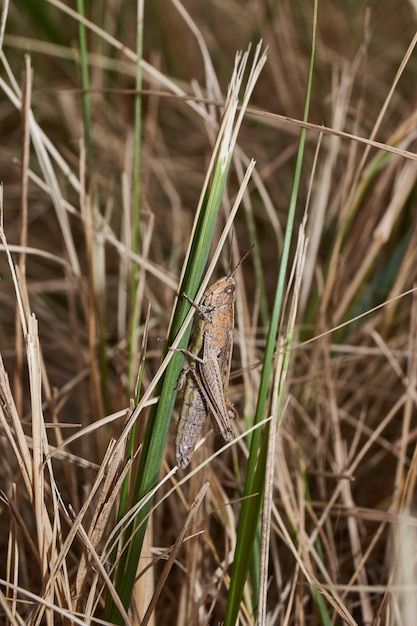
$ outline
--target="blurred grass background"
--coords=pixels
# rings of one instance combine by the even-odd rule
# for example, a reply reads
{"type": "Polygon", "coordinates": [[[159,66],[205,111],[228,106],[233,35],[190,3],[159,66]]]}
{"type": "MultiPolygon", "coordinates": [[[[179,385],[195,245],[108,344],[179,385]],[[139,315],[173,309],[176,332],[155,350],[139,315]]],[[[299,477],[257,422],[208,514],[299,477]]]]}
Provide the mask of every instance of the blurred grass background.
{"type": "MultiPolygon", "coordinates": [[[[78,18],[64,9],[80,12],[82,4],[17,0],[8,7],[2,51],[0,123],[4,232],[17,265],[26,306],[38,319],[42,361],[43,414],[46,422],[65,426],[46,429],[52,446],[75,433],[70,423],[87,427],[108,415],[128,409],[141,357],[146,359],[141,376],[141,392],[149,386],[158,367],[199,197],[213,149],[215,133],[209,120],[219,121],[219,95],[226,93],[236,52],[263,39],[269,57],[256,86],[237,143],[246,156],[256,159],[256,175],[234,224],[235,258],[243,255],[252,243],[255,228],[266,304],[263,308],[252,261],[243,264],[232,371],[246,370],[231,382],[231,396],[242,418],[236,428],[240,432],[252,424],[268,314],[273,298],[292,188],[300,127],[291,121],[302,119],[311,51],[313,2],[250,2],[144,2],[139,255],[136,292],[130,293],[135,91],[136,4],[122,0],[85,2],[85,18],[101,30],[86,28],[91,116],[91,150],[83,164],[81,142],[89,143],[83,111],[78,18]],[[23,84],[27,54],[34,73],[29,102],[36,122],[66,165],[52,161],[60,193],[55,195],[33,143],[25,154],[22,133],[25,117],[16,105],[23,84]],[[175,86],[203,102],[200,112],[172,93],[175,86]],[[132,343],[128,337],[135,302],[138,306],[138,327],[132,343]]],[[[416,310],[414,289],[417,267],[416,166],[416,14],[411,2],[381,0],[377,3],[320,0],[309,121],[352,137],[308,129],[296,216],[297,228],[308,206],[307,234],[309,239],[300,290],[296,333],[300,346],[293,352],[277,443],[269,569],[268,614],[270,624],[408,624],[404,607],[413,595],[389,593],[399,571],[406,569],[405,580],[415,595],[415,559],[398,566],[391,532],[405,515],[408,529],[415,527],[416,357],[416,310]],[[358,139],[375,139],[388,149],[369,146],[358,139]],[[390,148],[410,152],[399,157],[390,148]]],[[[151,617],[156,624],[217,624],[224,619],[228,582],[223,566],[231,564],[244,477],[244,449],[220,457],[168,497],[177,476],[159,489],[144,567],[156,560],[149,577],[157,582],[167,551],[176,541],[190,505],[206,478],[212,486],[193,532],[205,530],[204,540],[185,542],[151,617]]],[[[1,431],[0,578],[41,595],[42,558],[30,540],[37,523],[2,421],[1,431]]],[[[33,447],[33,397],[29,393],[21,325],[16,313],[16,293],[4,251],[0,256],[0,350],[24,433],[33,447]]],[[[88,496],[110,439],[121,434],[124,415],[68,446],[74,458],[53,459],[55,480],[65,506],[78,513],[88,496]]],[[[67,623],[64,616],[45,617],[21,603],[8,614],[14,592],[3,582],[5,623],[67,623]]],[[[257,609],[255,573],[247,583],[239,624],[255,624],[257,609]]],[[[237,164],[229,177],[217,233],[217,240],[241,179],[237,164]]],[[[69,585],[73,592],[82,551],[80,539],[66,553],[69,585]]],[[[109,537],[117,516],[118,491],[96,549],[109,537]]],[[[174,466],[174,419],[160,476],[174,466]]],[[[105,593],[99,585],[92,614],[102,618],[105,593]]],[[[230,251],[225,249],[216,278],[227,273],[230,251]]],[[[87,530],[98,504],[93,501],[82,524],[87,530]]],[[[87,615],[87,608],[67,598],[67,605],[87,615]]],[[[139,421],[135,451],[141,440],[145,412],[139,421]]],[[[56,510],[46,485],[45,508],[56,510]]],[[[135,599],[142,616],[150,599],[135,599]]],[[[64,538],[72,523],[61,513],[64,538]]],[[[204,446],[196,454],[196,464],[209,455],[204,446]]]]}

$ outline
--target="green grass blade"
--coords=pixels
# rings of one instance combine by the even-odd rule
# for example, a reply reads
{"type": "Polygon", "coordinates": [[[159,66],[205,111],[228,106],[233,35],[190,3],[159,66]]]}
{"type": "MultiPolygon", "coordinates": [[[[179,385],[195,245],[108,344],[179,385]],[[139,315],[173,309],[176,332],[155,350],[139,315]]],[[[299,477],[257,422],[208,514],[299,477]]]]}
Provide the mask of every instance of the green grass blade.
{"type": "MultiPolygon", "coordinates": [[[[78,30],[80,53],[81,79],[82,87],[83,91],[82,96],[82,102],[84,125],[84,138],[87,154],[87,162],[89,166],[88,171],[92,166],[92,138],[91,115],[90,86],[88,64],[88,55],[87,48],[86,29],[82,20],[78,20],[78,30]]],[[[85,14],[84,0],[77,0],[77,10],[80,16],[84,18],[85,14]]]]}
{"type": "MultiPolygon", "coordinates": [[[[252,556],[252,549],[254,545],[262,503],[268,442],[269,424],[262,430],[257,428],[252,434],[245,487],[238,527],[236,548],[232,566],[225,620],[225,626],[234,626],[237,619],[252,556]]],[[[259,393],[254,423],[260,423],[265,416],[268,406],[267,402],[282,306],[295,215],[304,151],[306,131],[301,129],[294,178],[278,278],[264,356],[259,393]]],[[[315,48],[315,40],[317,13],[317,4],[315,1],[312,48],[303,119],[307,122],[311,93],[315,48]]]]}
{"type": "MultiPolygon", "coordinates": [[[[134,113],[134,144],[133,167],[132,212],[132,249],[134,253],[138,253],[140,249],[140,191],[141,157],[142,117],[142,67],[143,45],[143,2],[138,2],[138,15],[136,37],[136,59],[134,113]]],[[[135,340],[137,327],[140,319],[140,308],[141,304],[137,300],[136,295],[138,284],[138,266],[132,263],[130,293],[130,299],[132,307],[132,312],[129,330],[129,352],[130,356],[128,365],[129,369],[128,375],[129,393],[132,393],[135,375],[134,368],[136,361],[133,357],[136,350],[135,340]]]]}
{"type": "MultiPolygon", "coordinates": [[[[133,252],[138,253],[140,249],[140,187],[141,153],[142,117],[142,66],[143,44],[143,3],[139,3],[136,37],[136,60],[134,114],[134,144],[132,186],[132,238],[131,245],[133,252]]],[[[134,262],[131,267],[130,286],[130,293],[131,315],[128,333],[129,353],[127,383],[129,398],[133,395],[138,403],[137,395],[133,393],[136,361],[135,355],[137,350],[136,341],[136,329],[140,322],[140,304],[136,296],[138,285],[138,267],[134,262]]],[[[127,475],[120,498],[118,520],[126,513],[128,493],[128,485],[131,477],[127,475]]],[[[127,458],[131,458],[133,454],[135,435],[136,429],[134,425],[131,431],[127,447],[127,458]]],[[[143,361],[139,373],[140,378],[143,361]]]]}
{"type": "MultiPolygon", "coordinates": [[[[182,354],[178,352],[173,355],[162,382],[157,390],[160,396],[156,409],[151,412],[145,436],[132,498],[133,503],[139,502],[156,484],[166,442],[170,420],[174,406],[178,381],[184,358],[182,354]]],[[[201,209],[200,217],[187,268],[181,287],[181,292],[195,294],[206,264],[219,209],[222,189],[215,183],[209,190],[201,209]]],[[[127,608],[130,602],[138,562],[146,529],[146,519],[152,506],[151,499],[142,508],[126,534],[130,543],[129,549],[123,553],[118,563],[115,584],[123,604],[127,608]]],[[[178,301],[167,345],[172,344],[185,319],[191,304],[181,297],[178,301]]],[[[109,596],[110,607],[106,610],[106,618],[118,624],[122,624],[121,615],[109,596]]],[[[181,346],[186,348],[190,329],[183,336],[181,346]]]]}
{"type": "MultiPolygon", "coordinates": [[[[243,118],[244,107],[237,113],[238,96],[242,81],[242,76],[248,57],[247,52],[242,59],[238,58],[235,67],[235,73],[231,85],[208,176],[202,193],[189,252],[179,292],[195,299],[205,269],[215,228],[239,127],[243,118]]],[[[151,412],[146,430],[135,484],[132,495],[132,507],[155,487],[164,452],[170,421],[174,406],[178,381],[184,358],[182,353],[176,351],[172,356],[163,379],[158,386],[159,402],[151,412]]],[[[152,500],[148,499],[124,534],[124,545],[129,545],[128,549],[123,551],[117,564],[115,586],[125,608],[129,606],[146,527],[147,518],[152,506],[152,500]]],[[[190,304],[181,296],[177,301],[165,348],[165,351],[172,345],[185,322],[190,310],[190,304]]],[[[112,598],[108,595],[105,614],[106,618],[116,624],[123,624],[122,617],[112,598]]],[[[254,164],[251,164],[228,222],[230,228],[254,164]]],[[[189,324],[187,329],[177,347],[186,347],[190,330],[189,324]]],[[[264,54],[259,61],[255,53],[255,62],[258,68],[262,67],[266,59],[264,54]]],[[[249,93],[253,88],[255,80],[246,88],[245,97],[247,102],[249,93]]],[[[221,241],[225,240],[227,233],[226,228],[221,241]]]]}

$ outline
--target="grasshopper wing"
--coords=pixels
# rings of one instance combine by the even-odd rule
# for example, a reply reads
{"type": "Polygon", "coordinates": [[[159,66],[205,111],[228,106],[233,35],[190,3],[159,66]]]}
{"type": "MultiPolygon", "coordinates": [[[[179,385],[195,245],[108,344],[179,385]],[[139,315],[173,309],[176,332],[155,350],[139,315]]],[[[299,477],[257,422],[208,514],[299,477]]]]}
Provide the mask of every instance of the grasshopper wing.
{"type": "Polygon", "coordinates": [[[197,369],[201,375],[201,383],[199,380],[199,385],[210,412],[214,430],[222,435],[225,441],[231,441],[236,437],[230,425],[230,419],[236,416],[235,410],[225,395],[222,373],[220,369],[219,362],[215,351],[205,341],[203,355],[203,362],[197,364],[197,369]]]}

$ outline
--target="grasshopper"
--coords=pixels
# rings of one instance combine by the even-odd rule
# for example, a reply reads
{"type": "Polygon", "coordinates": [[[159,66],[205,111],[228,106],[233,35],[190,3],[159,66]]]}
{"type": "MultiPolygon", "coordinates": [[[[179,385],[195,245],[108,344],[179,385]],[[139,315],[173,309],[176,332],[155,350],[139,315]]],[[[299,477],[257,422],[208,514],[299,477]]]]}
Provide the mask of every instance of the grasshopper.
{"type": "Polygon", "coordinates": [[[183,399],[175,440],[176,458],[178,465],[182,468],[186,468],[190,461],[204,424],[209,414],[214,431],[220,434],[227,443],[236,438],[229,421],[238,415],[228,398],[228,390],[233,344],[234,314],[234,305],[236,297],[236,286],[233,275],[251,250],[251,248],[234,269],[231,274],[220,279],[205,291],[201,304],[196,304],[184,294],[190,304],[196,308],[198,317],[193,329],[192,338],[188,350],[184,350],[189,359],[189,365],[181,374],[179,388],[184,388],[183,399]]]}

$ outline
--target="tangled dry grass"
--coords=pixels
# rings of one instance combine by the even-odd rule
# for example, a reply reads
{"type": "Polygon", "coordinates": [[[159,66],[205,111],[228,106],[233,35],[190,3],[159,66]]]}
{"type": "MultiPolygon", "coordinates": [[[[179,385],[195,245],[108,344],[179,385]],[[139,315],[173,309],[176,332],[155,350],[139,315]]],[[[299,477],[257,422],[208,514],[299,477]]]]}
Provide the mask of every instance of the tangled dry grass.
{"type": "MultiPolygon", "coordinates": [[[[214,239],[218,241],[250,157],[257,165],[233,227],[233,236],[218,263],[217,278],[235,261],[257,240],[257,255],[246,261],[238,275],[237,320],[230,395],[241,417],[234,426],[239,435],[251,428],[256,408],[269,317],[279,270],[306,92],[312,32],[312,3],[271,2],[215,3],[145,2],[139,213],[135,211],[135,7],[122,0],[96,2],[87,16],[90,118],[84,109],[77,13],[55,0],[36,6],[27,2],[4,5],[0,74],[2,146],[0,159],[3,188],[0,255],[0,490],[0,622],[13,625],[103,623],[109,588],[117,601],[111,564],[117,562],[118,514],[121,501],[129,502],[150,408],[159,398],[151,397],[137,417],[135,439],[130,453],[121,435],[135,404],[155,382],[198,201],[209,164],[235,52],[262,38],[268,49],[268,61],[258,81],[238,141],[214,239]]],[[[295,283],[289,283],[288,302],[298,301],[284,390],[278,410],[273,379],[265,419],[277,409],[275,434],[264,477],[265,506],[240,606],[239,624],[352,624],[411,626],[416,615],[416,459],[417,314],[415,284],[417,279],[415,14],[410,3],[381,1],[371,7],[319,0],[313,87],[289,268],[295,265],[298,229],[305,222],[306,239],[295,283]]],[[[125,624],[217,624],[225,620],[247,465],[249,439],[243,436],[231,448],[207,461],[220,444],[207,428],[190,472],[178,472],[174,458],[175,409],[139,564],[131,608],[119,608],[125,624]]],[[[284,337],[292,319],[289,304],[281,316],[280,337],[284,337]]]]}

